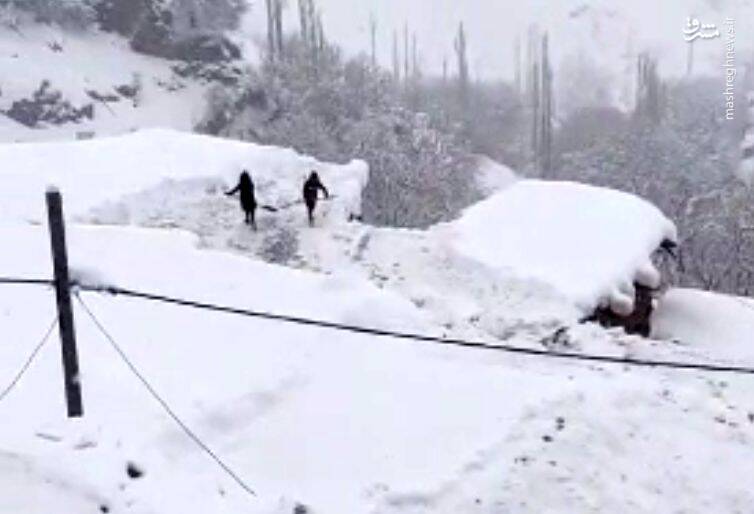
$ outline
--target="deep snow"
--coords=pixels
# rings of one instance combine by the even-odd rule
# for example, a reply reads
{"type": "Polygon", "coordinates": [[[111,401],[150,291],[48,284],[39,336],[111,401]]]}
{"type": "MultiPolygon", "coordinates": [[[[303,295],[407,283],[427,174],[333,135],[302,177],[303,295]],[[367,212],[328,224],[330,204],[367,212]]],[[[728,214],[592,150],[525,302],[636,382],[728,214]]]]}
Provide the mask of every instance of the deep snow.
{"type": "MultiPolygon", "coordinates": [[[[192,427],[255,488],[259,498],[250,499],[186,439],[132,377],[80,309],[76,310],[87,418],[77,423],[64,421],[57,343],[51,344],[18,389],[0,407],[9,422],[0,427],[4,492],[0,505],[22,513],[42,511],[52,500],[66,513],[95,511],[101,503],[115,512],[248,512],[291,513],[298,502],[323,512],[649,512],[686,508],[688,512],[742,512],[754,499],[746,483],[732,479],[754,471],[749,450],[754,426],[748,419],[750,382],[735,377],[712,380],[695,374],[605,368],[411,344],[192,311],[115,297],[83,294],[85,300],[150,380],[192,427]],[[132,460],[146,471],[142,480],[128,479],[124,468],[132,460]]],[[[71,259],[77,269],[95,266],[108,281],[203,300],[371,326],[437,332],[425,314],[406,300],[351,277],[325,277],[195,248],[192,236],[136,229],[71,227],[71,259]]],[[[11,373],[52,316],[52,291],[15,287],[0,294],[4,330],[14,344],[2,346],[1,376],[11,373]]],[[[16,241],[16,251],[0,256],[1,268],[15,274],[43,276],[49,268],[46,234],[42,227],[2,228],[0,236],[16,241]]]]}
{"type": "Polygon", "coordinates": [[[732,361],[744,358],[749,362],[754,362],[754,300],[690,289],[672,289],[663,296],[653,317],[653,336],[661,339],[678,341],[695,348],[703,348],[718,357],[732,361]]]}
{"type": "Polygon", "coordinates": [[[327,205],[335,217],[347,219],[349,214],[359,214],[361,192],[368,177],[366,164],[359,160],[343,166],[323,163],[290,150],[161,129],[149,129],[130,134],[87,141],[9,144],[0,146],[0,179],[13,188],[4,194],[0,209],[0,219],[38,221],[45,218],[43,196],[48,185],[56,185],[65,197],[67,216],[81,216],[96,207],[102,223],[130,223],[129,213],[118,206],[123,197],[148,190],[168,181],[204,179],[201,184],[213,193],[221,194],[223,189],[235,185],[242,170],[249,170],[256,184],[258,200],[273,207],[286,206],[299,199],[301,185],[310,171],[316,169],[327,183],[337,184],[338,197],[327,205]]]}
{"type": "Polygon", "coordinates": [[[519,275],[532,277],[553,285],[587,313],[599,305],[610,305],[616,313],[629,314],[633,311],[634,282],[654,289],[660,285],[661,278],[650,257],[665,239],[675,242],[677,238],[675,226],[654,206],[632,195],[584,184],[527,180],[519,182],[468,209],[460,219],[446,227],[457,251],[494,268],[509,268],[519,275]]]}
{"type": "MultiPolygon", "coordinates": [[[[754,473],[752,378],[583,364],[409,343],[197,311],[86,292],[82,296],[144,374],[190,426],[257,491],[250,499],[189,441],[150,398],[77,305],[75,310],[87,417],[78,423],[64,420],[59,347],[54,338],[22,382],[0,406],[0,512],[47,513],[51,504],[64,513],[96,512],[103,504],[114,512],[252,513],[291,514],[298,502],[316,513],[684,512],[715,513],[746,512],[754,497],[744,478],[754,473]],[[146,474],[136,481],[125,474],[128,461],[138,464],[146,474]]],[[[303,174],[315,162],[290,151],[152,130],[122,138],[41,147],[17,145],[0,147],[0,204],[3,208],[0,240],[14,243],[11,250],[0,252],[0,274],[47,277],[51,266],[41,207],[43,187],[52,181],[62,187],[69,224],[69,250],[75,277],[222,304],[368,326],[505,342],[516,346],[566,347],[569,351],[679,359],[748,361],[749,355],[718,354],[715,347],[650,342],[578,323],[579,309],[562,285],[487,261],[494,253],[466,254],[457,245],[474,230],[473,208],[460,221],[426,231],[379,229],[345,221],[367,174],[363,163],[339,166],[316,163],[338,198],[324,205],[316,228],[308,229],[298,206],[263,218],[257,235],[241,224],[237,203],[221,194],[243,165],[251,167],[270,203],[297,197],[303,174]],[[285,267],[258,260],[264,241],[284,232],[296,241],[285,267]],[[568,328],[565,338],[549,337],[560,327],[568,328]],[[122,225],[148,225],[161,230],[122,225]]],[[[55,315],[52,290],[0,286],[0,387],[12,376],[55,315]]],[[[669,234],[666,220],[641,201],[625,199],[603,190],[591,192],[586,205],[635,208],[640,218],[607,217],[643,245],[622,262],[630,279],[658,238],[669,234]]],[[[541,185],[523,181],[482,204],[496,216],[516,205],[499,201],[530,191],[525,213],[538,204],[541,185]]],[[[553,185],[581,199],[579,186],[553,185]]]]}

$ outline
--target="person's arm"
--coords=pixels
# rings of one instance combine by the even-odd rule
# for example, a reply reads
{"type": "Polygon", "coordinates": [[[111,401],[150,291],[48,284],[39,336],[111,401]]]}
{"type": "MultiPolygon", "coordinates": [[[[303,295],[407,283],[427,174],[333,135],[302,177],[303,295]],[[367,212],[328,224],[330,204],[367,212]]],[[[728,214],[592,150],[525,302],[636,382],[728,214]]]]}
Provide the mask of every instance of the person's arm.
{"type": "Polygon", "coordinates": [[[230,191],[225,192],[225,193],[227,196],[231,196],[237,193],[240,189],[240,182],[237,186],[230,191]]]}
{"type": "Polygon", "coordinates": [[[319,184],[318,182],[318,187],[324,192],[325,196],[325,198],[329,198],[329,193],[326,187],[320,182],[319,184]]]}

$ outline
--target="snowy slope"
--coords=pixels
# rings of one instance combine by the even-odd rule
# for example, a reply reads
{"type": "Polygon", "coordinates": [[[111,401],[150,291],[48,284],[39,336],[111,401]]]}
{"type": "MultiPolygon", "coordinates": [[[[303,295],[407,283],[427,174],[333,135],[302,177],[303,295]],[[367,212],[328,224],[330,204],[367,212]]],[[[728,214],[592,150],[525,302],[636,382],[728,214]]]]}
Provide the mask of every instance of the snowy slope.
{"type": "Polygon", "coordinates": [[[617,313],[629,314],[633,311],[634,281],[649,287],[659,287],[660,275],[651,262],[650,256],[663,240],[676,241],[676,230],[673,224],[654,206],[634,196],[616,191],[581,184],[534,181],[521,181],[492,197],[468,209],[459,220],[439,229],[446,231],[451,244],[460,252],[493,268],[508,268],[521,275],[533,277],[552,285],[586,312],[601,304],[610,304],[617,313]]]}
{"type": "Polygon", "coordinates": [[[29,22],[20,25],[20,33],[0,26],[0,109],[7,110],[15,101],[30,98],[44,80],[49,81],[52,88],[61,92],[63,98],[78,108],[90,102],[94,104],[94,119],[57,126],[52,125],[31,129],[0,114],[0,141],[39,141],[75,139],[77,133],[93,132],[97,135],[122,134],[139,128],[166,127],[190,131],[202,117],[206,104],[204,97],[208,84],[178,77],[171,68],[172,62],[135,53],[129,48],[127,40],[114,35],[93,31],[79,34],[63,31],[56,27],[41,25],[29,22]],[[94,101],[87,95],[87,91],[94,91],[101,95],[114,95],[116,87],[133,84],[136,76],[143,88],[136,106],[130,99],[121,97],[119,101],[105,103],[94,101]]]}

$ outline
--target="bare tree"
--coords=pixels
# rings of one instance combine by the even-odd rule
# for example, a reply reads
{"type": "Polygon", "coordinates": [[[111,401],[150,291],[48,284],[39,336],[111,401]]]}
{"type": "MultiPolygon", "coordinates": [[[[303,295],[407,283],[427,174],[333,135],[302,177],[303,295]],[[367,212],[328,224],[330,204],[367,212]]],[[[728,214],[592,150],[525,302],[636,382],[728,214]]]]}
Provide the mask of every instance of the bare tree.
{"type": "Polygon", "coordinates": [[[550,173],[552,166],[552,138],[553,116],[553,103],[552,72],[549,60],[549,41],[548,34],[544,33],[542,40],[542,51],[541,72],[540,70],[542,84],[541,91],[542,96],[541,101],[541,140],[539,146],[540,171],[543,173],[550,173]]]}
{"type": "Polygon", "coordinates": [[[308,4],[307,0],[298,0],[299,16],[300,22],[301,40],[304,45],[308,45],[309,38],[310,22],[308,14],[308,4]]]}
{"type": "Polygon", "coordinates": [[[415,32],[412,35],[412,77],[414,81],[418,81],[421,74],[419,65],[419,61],[417,41],[417,36],[415,32]]]}
{"type": "Polygon", "coordinates": [[[522,64],[521,45],[521,40],[520,36],[516,36],[514,44],[514,81],[515,89],[518,94],[522,94],[522,77],[521,68],[522,64]]]}
{"type": "Polygon", "coordinates": [[[274,0],[275,5],[274,16],[275,33],[276,37],[275,42],[278,56],[282,58],[283,54],[283,0],[274,0]]]}
{"type": "Polygon", "coordinates": [[[409,35],[408,22],[404,26],[404,80],[408,83],[410,75],[409,56],[409,35]]]}
{"type": "Polygon", "coordinates": [[[454,45],[458,61],[458,72],[459,94],[461,104],[465,110],[468,106],[469,74],[467,51],[467,40],[463,22],[460,22],[457,36],[454,45]]]}
{"type": "Polygon", "coordinates": [[[637,95],[636,100],[635,115],[638,119],[647,121],[656,124],[661,120],[662,116],[664,89],[664,85],[659,75],[657,63],[656,59],[647,52],[643,52],[638,56],[637,65],[637,95]]]}
{"type": "Polygon", "coordinates": [[[269,61],[275,61],[275,56],[276,39],[275,34],[275,7],[277,3],[277,0],[266,0],[267,29],[267,53],[269,61]]]}
{"type": "Polygon", "coordinates": [[[398,34],[395,29],[393,32],[393,76],[396,83],[400,83],[401,78],[400,67],[399,42],[398,44],[398,34]]]}
{"type": "Polygon", "coordinates": [[[377,43],[377,20],[373,12],[370,16],[369,24],[370,32],[371,54],[371,59],[372,67],[375,68],[377,67],[377,49],[376,51],[377,43]]]}

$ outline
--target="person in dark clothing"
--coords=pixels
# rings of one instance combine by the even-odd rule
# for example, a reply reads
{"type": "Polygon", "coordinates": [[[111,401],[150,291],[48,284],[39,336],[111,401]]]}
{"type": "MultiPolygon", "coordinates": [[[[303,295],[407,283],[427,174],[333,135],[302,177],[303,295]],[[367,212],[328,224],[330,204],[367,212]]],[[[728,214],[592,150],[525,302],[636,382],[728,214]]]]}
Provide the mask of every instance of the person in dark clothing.
{"type": "Polygon", "coordinates": [[[307,208],[309,225],[314,226],[314,210],[315,210],[318,198],[318,192],[321,190],[325,194],[325,198],[329,198],[329,193],[325,186],[322,184],[318,175],[315,171],[312,171],[309,177],[304,184],[303,189],[303,198],[307,208]]]}
{"type": "Polygon", "coordinates": [[[255,212],[257,207],[254,184],[248,172],[245,169],[240,176],[238,185],[230,191],[224,193],[229,196],[235,195],[236,193],[240,192],[240,205],[245,214],[245,223],[251,224],[255,231],[257,228],[255,217],[255,212]]]}

